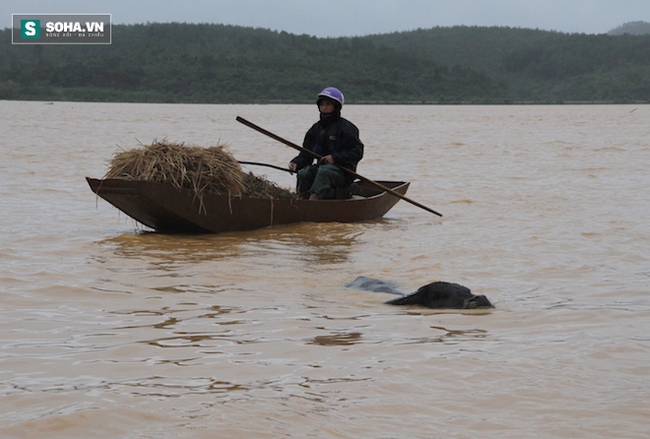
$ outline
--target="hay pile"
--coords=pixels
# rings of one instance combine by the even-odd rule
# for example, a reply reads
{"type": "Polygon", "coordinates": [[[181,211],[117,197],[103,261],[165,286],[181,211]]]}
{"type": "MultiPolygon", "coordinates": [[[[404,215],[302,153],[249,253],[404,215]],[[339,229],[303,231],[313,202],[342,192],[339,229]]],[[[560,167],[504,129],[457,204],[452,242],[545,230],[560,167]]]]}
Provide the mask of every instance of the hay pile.
{"type": "Polygon", "coordinates": [[[281,199],[294,198],[295,194],[251,173],[246,174],[230,152],[222,145],[205,148],[161,140],[142,148],[123,151],[116,154],[109,164],[109,169],[104,178],[136,179],[169,184],[176,188],[184,188],[192,191],[202,200],[203,194],[207,192],[216,194],[243,197],[281,199]]]}

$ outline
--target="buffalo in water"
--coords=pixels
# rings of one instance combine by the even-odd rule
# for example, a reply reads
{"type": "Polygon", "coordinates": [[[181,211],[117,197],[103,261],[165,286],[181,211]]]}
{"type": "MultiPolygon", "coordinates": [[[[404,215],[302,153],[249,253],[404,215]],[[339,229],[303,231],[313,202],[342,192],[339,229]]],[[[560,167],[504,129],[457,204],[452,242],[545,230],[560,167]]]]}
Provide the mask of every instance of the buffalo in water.
{"type": "Polygon", "coordinates": [[[394,283],[360,276],[352,282],[346,284],[346,287],[351,288],[374,292],[380,292],[399,295],[400,297],[385,302],[386,304],[395,305],[420,305],[428,308],[441,309],[469,309],[492,308],[494,307],[485,295],[473,295],[470,289],[459,284],[439,281],[428,284],[421,287],[413,293],[409,294],[404,293],[396,289],[394,283]]]}

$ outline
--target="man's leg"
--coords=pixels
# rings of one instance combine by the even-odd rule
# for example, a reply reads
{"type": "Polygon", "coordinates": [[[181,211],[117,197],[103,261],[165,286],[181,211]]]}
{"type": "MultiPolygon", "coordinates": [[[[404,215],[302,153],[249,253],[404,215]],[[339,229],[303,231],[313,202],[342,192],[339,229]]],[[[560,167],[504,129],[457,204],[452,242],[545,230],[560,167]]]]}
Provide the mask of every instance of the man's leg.
{"type": "Polygon", "coordinates": [[[310,189],[313,183],[318,169],[318,165],[312,165],[300,169],[297,173],[297,190],[296,188],[298,194],[305,194],[310,191],[310,189]]]}
{"type": "Polygon", "coordinates": [[[310,192],[317,195],[319,199],[322,199],[332,188],[345,185],[346,181],[346,174],[337,166],[333,164],[326,164],[318,166],[313,183],[309,189],[310,192]]]}

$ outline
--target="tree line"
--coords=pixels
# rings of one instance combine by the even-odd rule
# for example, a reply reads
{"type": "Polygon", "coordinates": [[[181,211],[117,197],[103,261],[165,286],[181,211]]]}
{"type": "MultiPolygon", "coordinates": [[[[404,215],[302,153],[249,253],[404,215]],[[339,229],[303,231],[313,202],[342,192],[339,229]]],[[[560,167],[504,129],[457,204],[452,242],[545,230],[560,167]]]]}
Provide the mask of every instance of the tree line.
{"type": "Polygon", "coordinates": [[[503,103],[522,102],[545,103],[576,101],[603,102],[650,102],[650,35],[596,35],[572,34],[506,27],[443,27],[360,37],[320,38],[264,29],[212,24],[150,23],[134,25],[113,25],[112,45],[11,45],[11,29],[0,32],[0,99],[150,102],[227,103],[311,103],[316,92],[331,84],[342,89],[351,103],[503,103]]]}

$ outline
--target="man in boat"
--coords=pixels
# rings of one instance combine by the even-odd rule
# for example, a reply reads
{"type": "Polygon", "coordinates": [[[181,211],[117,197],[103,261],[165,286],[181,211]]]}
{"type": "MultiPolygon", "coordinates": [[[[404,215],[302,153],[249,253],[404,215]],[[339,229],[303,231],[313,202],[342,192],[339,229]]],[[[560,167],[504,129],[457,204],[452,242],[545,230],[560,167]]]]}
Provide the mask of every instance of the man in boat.
{"type": "Polygon", "coordinates": [[[353,123],[341,117],[341,110],[344,103],[344,94],[335,87],[327,87],[318,95],[317,104],[321,119],[311,127],[306,134],[303,144],[304,148],[317,154],[322,157],[317,164],[313,164],[314,158],[306,152],[302,152],[289,163],[289,169],[297,173],[297,192],[312,200],[328,198],[335,198],[332,194],[337,188],[345,188],[352,183],[355,177],[339,168],[343,167],[356,172],[357,165],[363,156],[364,146],[359,137],[359,130],[353,123]]]}

